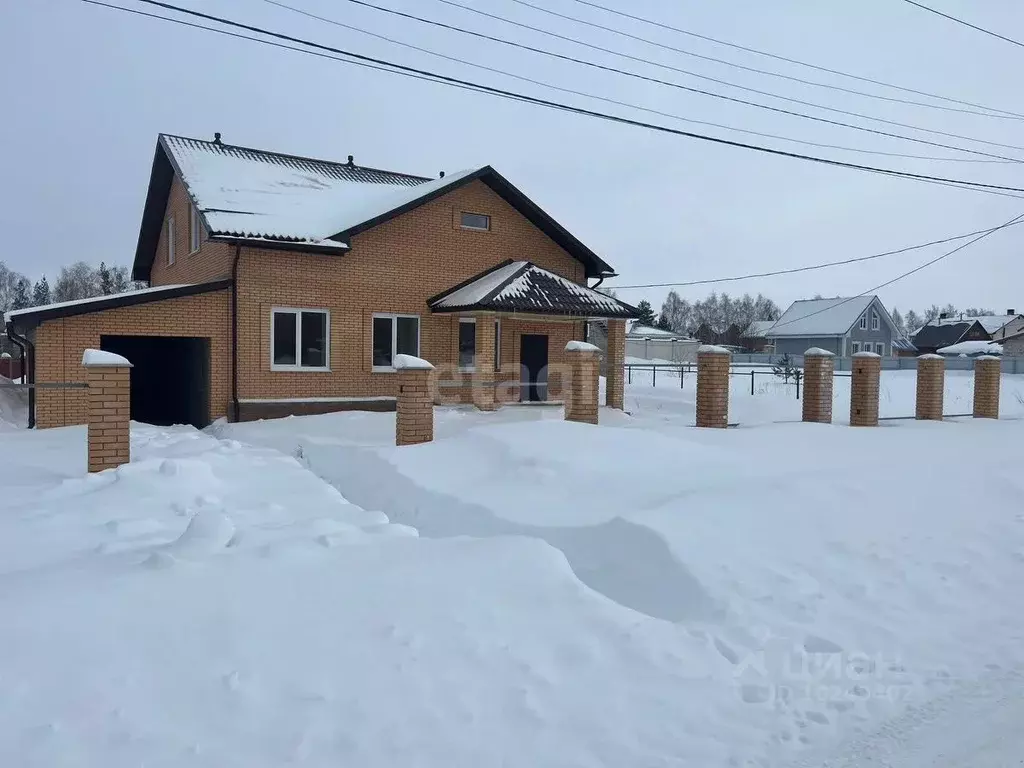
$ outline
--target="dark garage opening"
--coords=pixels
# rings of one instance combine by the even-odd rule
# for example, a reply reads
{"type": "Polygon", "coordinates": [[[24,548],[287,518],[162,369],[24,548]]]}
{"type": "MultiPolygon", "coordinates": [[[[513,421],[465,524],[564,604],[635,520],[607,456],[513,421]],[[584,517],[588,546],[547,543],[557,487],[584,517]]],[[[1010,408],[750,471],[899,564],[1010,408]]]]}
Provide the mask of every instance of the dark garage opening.
{"type": "Polygon", "coordinates": [[[201,429],[209,424],[209,371],[210,347],[208,338],[133,336],[104,336],[100,338],[101,349],[124,356],[134,365],[131,371],[131,419],[155,425],[189,424],[201,429]]]}

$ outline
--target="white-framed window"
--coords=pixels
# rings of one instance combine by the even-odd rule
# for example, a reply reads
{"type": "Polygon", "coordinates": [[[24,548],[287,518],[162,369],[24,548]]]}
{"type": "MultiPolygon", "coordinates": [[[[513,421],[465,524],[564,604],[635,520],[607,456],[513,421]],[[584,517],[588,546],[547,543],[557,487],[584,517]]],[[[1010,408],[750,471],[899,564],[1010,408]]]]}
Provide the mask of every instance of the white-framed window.
{"type": "Polygon", "coordinates": [[[476,343],[476,318],[471,317],[467,318],[459,318],[459,334],[458,365],[461,371],[471,371],[475,370],[476,343]]]}
{"type": "Polygon", "coordinates": [[[172,266],[175,262],[175,225],[173,216],[169,216],[167,220],[166,238],[167,244],[167,264],[172,266]]]}
{"type": "Polygon", "coordinates": [[[490,215],[467,212],[462,212],[460,216],[460,228],[481,231],[490,231],[490,215]]]}
{"type": "Polygon", "coordinates": [[[273,308],[271,315],[271,369],[275,371],[329,371],[330,349],[330,314],[328,310],[295,308],[273,308]]]}
{"type": "Polygon", "coordinates": [[[394,371],[394,354],[406,354],[419,357],[420,343],[420,320],[418,315],[374,313],[372,317],[372,370],[376,372],[387,372],[394,371]]]}
{"type": "Polygon", "coordinates": [[[879,355],[883,357],[885,356],[885,347],[884,343],[875,343],[875,352],[879,355]]]}
{"type": "Polygon", "coordinates": [[[876,331],[880,329],[880,320],[879,316],[876,312],[872,312],[871,317],[871,330],[876,331]]]}
{"type": "Polygon", "coordinates": [[[851,354],[855,354],[861,351],[861,342],[852,342],[851,349],[851,354]]]}
{"type": "Polygon", "coordinates": [[[865,314],[860,317],[859,322],[859,327],[862,331],[867,329],[867,315],[865,314]]]}
{"type": "Polygon", "coordinates": [[[496,373],[501,370],[501,324],[500,319],[495,319],[495,333],[494,356],[494,369],[496,373]]]}
{"type": "Polygon", "coordinates": [[[190,255],[195,254],[200,249],[202,234],[202,224],[198,209],[194,205],[190,209],[190,255]]]}

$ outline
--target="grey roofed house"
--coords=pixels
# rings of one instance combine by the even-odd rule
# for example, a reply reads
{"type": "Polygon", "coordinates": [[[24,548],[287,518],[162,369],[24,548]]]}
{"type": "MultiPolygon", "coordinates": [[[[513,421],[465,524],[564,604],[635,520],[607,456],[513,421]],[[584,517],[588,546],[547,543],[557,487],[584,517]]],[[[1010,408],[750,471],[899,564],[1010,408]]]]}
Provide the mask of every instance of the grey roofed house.
{"type": "Polygon", "coordinates": [[[994,340],[1010,336],[1024,329],[1024,315],[1018,313],[1013,309],[1008,309],[1004,315],[965,316],[961,314],[951,317],[942,317],[932,321],[927,325],[953,325],[963,322],[977,321],[990,336],[994,340]]]}
{"type": "Polygon", "coordinates": [[[963,321],[930,323],[922,327],[913,337],[912,341],[922,355],[935,353],[939,350],[964,341],[987,341],[991,338],[980,322],[973,319],[963,321]]]}
{"type": "Polygon", "coordinates": [[[863,351],[870,351],[888,357],[894,355],[893,342],[901,337],[890,315],[876,295],[795,301],[777,322],[764,332],[773,341],[776,354],[801,354],[809,348],[816,347],[844,356],[863,351]]]}

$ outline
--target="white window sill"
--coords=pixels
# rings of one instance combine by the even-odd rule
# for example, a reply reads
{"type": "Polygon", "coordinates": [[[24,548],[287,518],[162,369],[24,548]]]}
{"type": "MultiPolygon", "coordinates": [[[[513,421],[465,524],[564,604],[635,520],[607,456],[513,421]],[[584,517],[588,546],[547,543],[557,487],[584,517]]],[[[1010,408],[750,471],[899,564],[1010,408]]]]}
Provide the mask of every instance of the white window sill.
{"type": "Polygon", "coordinates": [[[193,256],[199,253],[200,249],[198,248],[194,250],[193,250],[188,253],[188,256],[193,256]]]}
{"type": "Polygon", "coordinates": [[[279,365],[271,364],[271,372],[293,372],[316,373],[331,373],[331,367],[319,367],[292,365],[279,365]]]}
{"type": "Polygon", "coordinates": [[[457,369],[459,373],[476,373],[476,369],[475,365],[473,366],[461,366],[457,369]]]}
{"type": "Polygon", "coordinates": [[[464,225],[460,225],[460,229],[468,231],[479,232],[490,232],[491,230],[486,227],[476,227],[464,225]]]}
{"type": "Polygon", "coordinates": [[[397,369],[392,366],[372,366],[371,371],[373,373],[396,373],[397,369]]]}

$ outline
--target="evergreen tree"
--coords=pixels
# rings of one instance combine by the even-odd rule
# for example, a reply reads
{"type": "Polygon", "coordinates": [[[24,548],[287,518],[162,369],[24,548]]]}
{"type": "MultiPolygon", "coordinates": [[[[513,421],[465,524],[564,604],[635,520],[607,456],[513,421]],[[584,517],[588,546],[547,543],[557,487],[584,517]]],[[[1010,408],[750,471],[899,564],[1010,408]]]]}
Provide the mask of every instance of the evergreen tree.
{"type": "Polygon", "coordinates": [[[891,313],[891,316],[896,329],[900,334],[907,335],[908,331],[903,317],[897,308],[894,307],[891,313]]]}
{"type": "Polygon", "coordinates": [[[101,261],[97,274],[101,295],[109,295],[114,292],[111,272],[107,267],[105,262],[101,261]]]}
{"type": "Polygon", "coordinates": [[[32,298],[30,294],[30,281],[26,278],[21,276],[16,283],[10,309],[15,310],[24,309],[32,306],[32,298]]]}
{"type": "Polygon", "coordinates": [[[656,319],[650,303],[646,300],[641,300],[637,305],[637,309],[639,314],[636,320],[637,324],[642,326],[651,327],[655,325],[656,319]]]}
{"type": "Polygon", "coordinates": [[[909,310],[906,315],[904,322],[907,332],[911,335],[915,334],[925,323],[923,319],[913,310],[909,310]]]}
{"type": "Polygon", "coordinates": [[[38,306],[51,303],[51,293],[47,279],[44,275],[33,287],[32,300],[32,306],[38,306]]]}

